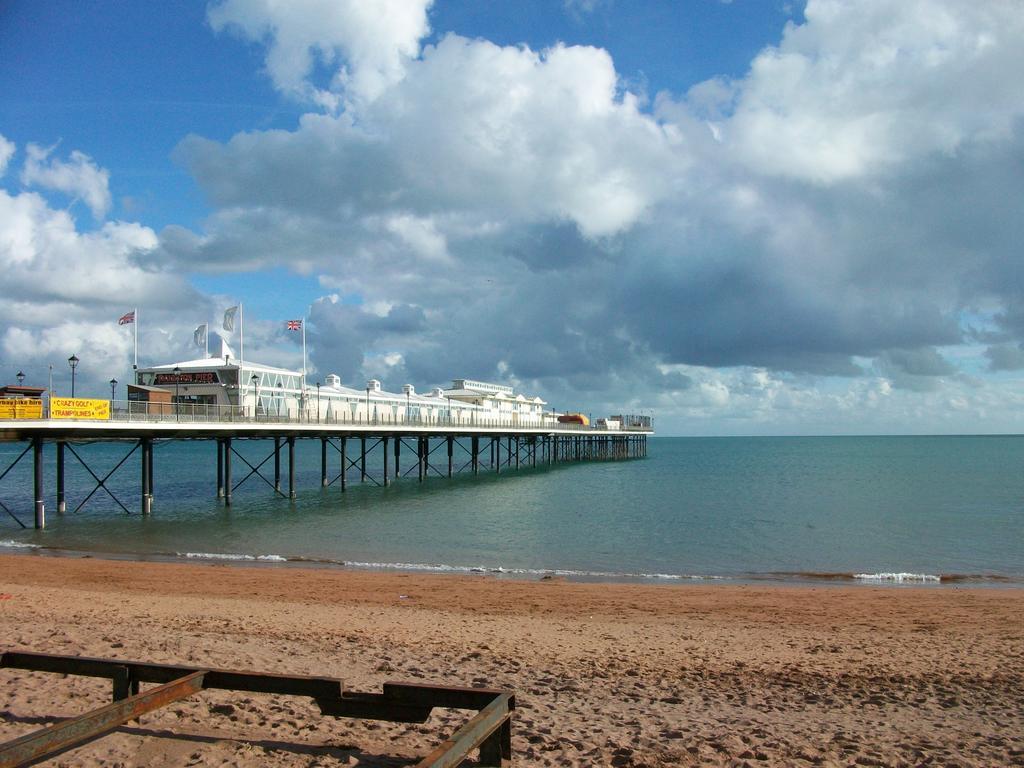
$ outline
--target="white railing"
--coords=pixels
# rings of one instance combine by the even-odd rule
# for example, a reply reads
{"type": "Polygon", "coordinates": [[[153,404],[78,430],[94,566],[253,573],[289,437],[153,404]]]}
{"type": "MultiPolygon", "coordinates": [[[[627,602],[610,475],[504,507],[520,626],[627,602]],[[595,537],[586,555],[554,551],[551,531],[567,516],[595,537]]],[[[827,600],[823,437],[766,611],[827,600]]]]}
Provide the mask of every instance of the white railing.
{"type": "Polygon", "coordinates": [[[418,416],[399,414],[373,414],[367,417],[365,413],[332,412],[318,416],[315,412],[274,414],[254,411],[253,406],[230,406],[184,403],[158,403],[134,401],[111,401],[110,422],[148,423],[259,424],[276,425],[291,424],[337,426],[379,426],[397,428],[445,427],[526,430],[552,430],[610,434],[621,432],[652,431],[650,427],[622,427],[609,429],[574,423],[561,423],[549,415],[539,419],[519,416],[510,419],[490,416],[473,411],[445,410],[418,416]]]}

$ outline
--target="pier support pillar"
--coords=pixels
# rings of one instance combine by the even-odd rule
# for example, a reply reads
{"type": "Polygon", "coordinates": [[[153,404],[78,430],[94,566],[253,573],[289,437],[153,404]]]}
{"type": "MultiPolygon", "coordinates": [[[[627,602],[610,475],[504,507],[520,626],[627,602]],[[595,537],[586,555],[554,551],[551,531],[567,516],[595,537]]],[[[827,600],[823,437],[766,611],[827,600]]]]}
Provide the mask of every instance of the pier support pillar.
{"type": "Polygon", "coordinates": [[[290,435],[287,439],[289,464],[288,493],[289,499],[296,499],[295,482],[295,437],[290,435]]]}
{"type": "MultiPolygon", "coordinates": [[[[389,467],[388,444],[388,438],[386,437],[381,438],[383,453],[383,484],[386,488],[389,484],[389,467]]],[[[396,443],[397,445],[397,438],[396,443]]]]}
{"type": "Polygon", "coordinates": [[[400,449],[402,440],[400,436],[396,436],[394,440],[394,476],[397,480],[400,476],[400,449]]]}
{"type": "Polygon", "coordinates": [[[45,506],[43,490],[43,471],[44,467],[43,450],[43,442],[42,437],[33,437],[34,483],[34,525],[36,529],[45,529],[45,506]]]}
{"type": "Polygon", "coordinates": [[[491,450],[492,464],[494,467],[497,474],[500,474],[501,468],[501,438],[500,437],[492,437],[491,442],[491,450]]]}
{"type": "Polygon", "coordinates": [[[361,456],[360,460],[361,474],[361,482],[365,482],[367,474],[366,471],[366,440],[365,436],[360,437],[361,456]]]}
{"type": "Polygon", "coordinates": [[[217,454],[217,483],[216,496],[219,499],[224,497],[224,447],[222,438],[216,438],[217,454]]]}
{"type": "Polygon", "coordinates": [[[224,463],[223,462],[224,480],[224,498],[226,507],[232,505],[232,471],[231,473],[232,461],[231,448],[232,438],[228,437],[223,439],[224,463]]]}
{"type": "Polygon", "coordinates": [[[447,438],[447,448],[448,470],[448,476],[450,479],[453,475],[453,453],[454,437],[450,435],[447,438]]]}
{"type": "Polygon", "coordinates": [[[141,456],[140,462],[141,466],[141,515],[146,516],[151,514],[152,505],[151,472],[151,453],[152,447],[151,438],[140,438],[141,456]]]}
{"type": "Polygon", "coordinates": [[[340,483],[341,491],[345,492],[347,488],[347,438],[343,436],[339,440],[340,446],[339,448],[341,464],[340,483]]]}
{"type": "Polygon", "coordinates": [[[327,465],[327,438],[321,437],[321,487],[327,487],[328,483],[327,474],[328,474],[327,465]]]}
{"type": "Polygon", "coordinates": [[[478,474],[479,462],[479,437],[474,435],[471,439],[471,461],[472,471],[474,475],[478,474]]]}
{"type": "Polygon", "coordinates": [[[275,491],[280,492],[281,488],[281,470],[280,459],[281,439],[278,435],[274,440],[274,487],[275,491]]]}
{"type": "Polygon", "coordinates": [[[66,510],[65,483],[65,445],[64,441],[58,441],[56,445],[56,470],[57,514],[64,514],[66,510]]]}
{"type": "Polygon", "coordinates": [[[424,463],[425,459],[424,452],[424,438],[421,436],[417,436],[417,453],[418,475],[418,479],[421,483],[424,479],[424,463]]]}

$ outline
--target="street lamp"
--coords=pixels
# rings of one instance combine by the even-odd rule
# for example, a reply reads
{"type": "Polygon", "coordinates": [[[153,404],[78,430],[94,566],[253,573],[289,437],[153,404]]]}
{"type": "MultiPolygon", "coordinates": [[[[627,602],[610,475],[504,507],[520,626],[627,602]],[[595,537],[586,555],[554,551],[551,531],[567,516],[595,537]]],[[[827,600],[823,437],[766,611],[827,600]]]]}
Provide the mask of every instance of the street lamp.
{"type": "Polygon", "coordinates": [[[370,388],[371,386],[367,385],[366,390],[366,420],[368,424],[370,420],[369,402],[370,388]]]}
{"type": "Polygon", "coordinates": [[[448,421],[450,425],[453,421],[452,416],[451,401],[451,397],[447,395],[448,407],[448,421]]]}
{"type": "Polygon", "coordinates": [[[16,378],[19,386],[22,386],[25,378],[25,374],[22,371],[18,370],[20,371],[16,374],[16,378]]]}
{"type": "Polygon", "coordinates": [[[68,358],[68,363],[71,369],[71,397],[75,398],[75,379],[76,369],[79,363],[79,358],[74,354],[68,358]]]}
{"type": "Polygon", "coordinates": [[[411,393],[408,389],[406,391],[407,397],[406,422],[410,421],[411,410],[410,405],[410,399],[411,393]]]}
{"type": "Polygon", "coordinates": [[[114,403],[116,394],[116,387],[118,382],[116,378],[112,378],[109,382],[111,386],[111,410],[113,411],[114,407],[114,403]]]}
{"type": "Polygon", "coordinates": [[[259,377],[255,373],[250,376],[250,382],[254,389],[254,419],[258,419],[259,391],[258,387],[259,377]]]}
{"type": "Polygon", "coordinates": [[[181,369],[177,365],[173,370],[175,378],[175,405],[174,409],[176,418],[176,421],[179,420],[179,391],[180,377],[181,369]]]}
{"type": "Polygon", "coordinates": [[[317,423],[320,423],[320,393],[321,383],[316,381],[317,395],[317,423]]]}

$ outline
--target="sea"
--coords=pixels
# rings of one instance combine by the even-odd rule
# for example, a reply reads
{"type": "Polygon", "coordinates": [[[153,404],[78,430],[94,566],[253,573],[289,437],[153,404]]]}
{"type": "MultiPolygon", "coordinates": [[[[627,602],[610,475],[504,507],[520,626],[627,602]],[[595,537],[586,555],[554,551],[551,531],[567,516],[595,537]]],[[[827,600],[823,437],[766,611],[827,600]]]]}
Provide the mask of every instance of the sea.
{"type": "MultiPolygon", "coordinates": [[[[1024,585],[1024,436],[882,437],[650,437],[645,458],[502,469],[498,475],[485,463],[477,477],[466,471],[449,480],[443,448],[431,457],[439,470],[420,483],[406,447],[399,481],[383,488],[379,459],[369,463],[369,478],[363,483],[357,468],[349,468],[347,492],[340,492],[338,452],[330,448],[328,488],[320,487],[320,440],[297,441],[295,500],[274,493],[272,441],[234,441],[241,455],[233,461],[234,503],[229,507],[216,497],[216,444],[206,441],[174,441],[156,444],[153,515],[139,515],[139,453],[128,443],[72,444],[67,452],[67,513],[56,514],[53,446],[46,446],[46,529],[32,529],[31,454],[24,456],[0,482],[0,552],[163,560],[233,562],[271,567],[323,567],[486,574],[525,579],[559,576],[581,580],[715,583],[796,582],[908,585],[1024,585]]],[[[8,468],[26,444],[0,443],[0,472],[8,468]]],[[[282,449],[282,481],[287,488],[287,453],[282,449]]],[[[456,450],[456,470],[469,458],[456,450]]]]}

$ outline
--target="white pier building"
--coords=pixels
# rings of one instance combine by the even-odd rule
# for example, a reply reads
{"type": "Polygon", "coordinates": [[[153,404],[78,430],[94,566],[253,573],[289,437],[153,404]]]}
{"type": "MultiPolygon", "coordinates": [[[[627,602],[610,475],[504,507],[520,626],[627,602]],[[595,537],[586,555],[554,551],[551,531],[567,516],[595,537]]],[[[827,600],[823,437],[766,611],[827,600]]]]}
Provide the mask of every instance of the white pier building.
{"type": "Polygon", "coordinates": [[[221,412],[244,418],[275,420],[295,420],[327,423],[342,422],[389,424],[425,424],[542,426],[556,424],[558,414],[545,410],[546,402],[538,397],[526,397],[509,386],[456,378],[449,389],[437,387],[419,394],[412,384],[405,384],[401,393],[384,391],[379,380],[372,379],[359,388],[344,385],[337,374],[327,374],[322,381],[311,384],[303,378],[303,372],[235,359],[226,355],[141,368],[136,371],[135,386],[129,388],[129,398],[144,409],[143,402],[151,400],[154,390],[163,390],[177,406],[174,410],[206,418],[221,412]]]}

